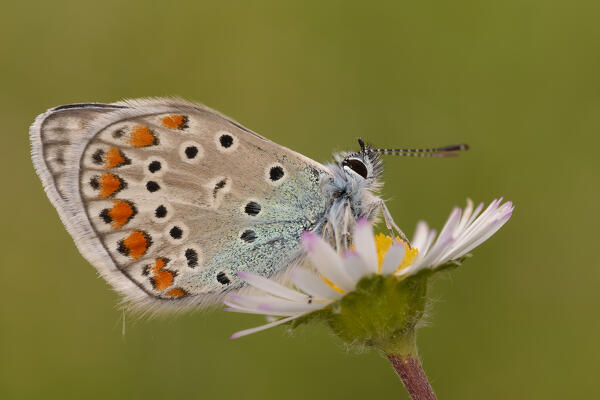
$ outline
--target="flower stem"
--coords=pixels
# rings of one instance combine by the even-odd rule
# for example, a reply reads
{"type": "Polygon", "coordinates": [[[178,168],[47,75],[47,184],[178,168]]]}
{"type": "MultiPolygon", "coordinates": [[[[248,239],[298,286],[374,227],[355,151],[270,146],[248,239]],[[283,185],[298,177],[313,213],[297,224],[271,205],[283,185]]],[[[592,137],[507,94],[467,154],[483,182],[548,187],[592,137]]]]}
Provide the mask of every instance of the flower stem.
{"type": "Polygon", "coordinates": [[[436,400],[436,397],[431,387],[421,364],[417,356],[412,354],[387,354],[387,357],[390,361],[396,372],[401,379],[413,400],[436,400]]]}

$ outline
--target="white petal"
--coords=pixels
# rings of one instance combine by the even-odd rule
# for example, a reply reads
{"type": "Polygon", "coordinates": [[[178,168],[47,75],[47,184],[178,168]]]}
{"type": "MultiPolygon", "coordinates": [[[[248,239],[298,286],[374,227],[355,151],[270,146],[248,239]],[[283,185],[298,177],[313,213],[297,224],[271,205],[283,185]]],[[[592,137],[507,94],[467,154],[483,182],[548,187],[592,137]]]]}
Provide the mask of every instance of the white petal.
{"type": "Polygon", "coordinates": [[[251,314],[255,314],[269,316],[290,316],[290,313],[279,312],[273,311],[262,311],[260,310],[243,308],[236,305],[232,307],[227,301],[223,301],[225,305],[230,306],[223,309],[223,311],[230,312],[244,313],[251,314]]]}
{"type": "Polygon", "coordinates": [[[285,318],[280,319],[276,321],[260,326],[253,328],[240,331],[233,334],[230,338],[234,339],[267,329],[284,323],[288,322],[307,313],[300,313],[295,315],[285,318]]]}
{"type": "Polygon", "coordinates": [[[494,234],[510,219],[511,215],[507,215],[488,227],[485,231],[481,232],[481,235],[473,242],[469,246],[462,250],[458,257],[460,257],[465,254],[469,252],[480,245],[488,239],[494,234]]]}
{"type": "Polygon", "coordinates": [[[388,275],[394,273],[398,268],[402,262],[404,258],[405,254],[405,248],[402,242],[394,242],[386,254],[384,259],[382,263],[381,271],[381,275],[388,275]]]}
{"type": "Polygon", "coordinates": [[[467,225],[468,221],[469,221],[473,211],[473,203],[472,201],[469,197],[467,200],[467,205],[463,213],[459,224],[456,228],[453,236],[455,236],[455,237],[463,231],[467,225]]]}
{"type": "Polygon", "coordinates": [[[418,249],[419,253],[422,252],[423,247],[427,240],[429,232],[428,226],[425,221],[419,221],[416,228],[415,234],[413,235],[413,239],[411,243],[411,246],[418,249]]]}
{"type": "Polygon", "coordinates": [[[486,223],[491,215],[495,212],[499,205],[502,200],[502,198],[496,199],[492,201],[485,211],[468,226],[465,230],[465,237],[468,237],[478,230],[481,225],[486,223]]]}
{"type": "Polygon", "coordinates": [[[272,280],[250,272],[240,271],[237,275],[243,280],[255,287],[273,295],[286,299],[302,302],[307,302],[307,296],[299,292],[286,287],[272,280]]]}
{"type": "Polygon", "coordinates": [[[307,252],[309,258],[315,268],[324,276],[341,289],[345,291],[351,291],[354,286],[352,281],[342,268],[342,260],[338,255],[333,248],[318,236],[310,232],[304,232],[302,235],[302,240],[307,252]]]}
{"type": "Polygon", "coordinates": [[[449,244],[453,242],[452,234],[460,220],[461,214],[461,209],[455,208],[448,219],[438,238],[426,256],[421,261],[423,265],[432,266],[436,265],[436,261],[448,248],[449,244]]]}
{"type": "Polygon", "coordinates": [[[450,248],[446,256],[450,257],[449,253],[456,254],[456,258],[461,256],[475,247],[471,244],[479,241],[480,237],[485,234],[490,226],[495,224],[506,211],[512,212],[512,203],[507,203],[498,209],[498,206],[501,200],[494,200],[486,210],[469,226],[465,230],[454,244],[450,248]],[[508,208],[504,206],[508,204],[508,208]],[[463,250],[467,248],[469,250],[463,250]],[[459,255],[458,253],[463,253],[459,255]]]}
{"type": "Polygon", "coordinates": [[[225,299],[223,303],[231,307],[236,307],[255,310],[259,311],[259,305],[265,302],[277,299],[276,297],[271,296],[267,295],[261,296],[255,296],[232,294],[228,294],[225,299]]]}
{"type": "Polygon", "coordinates": [[[471,225],[476,218],[478,217],[482,210],[484,206],[484,204],[482,201],[477,207],[468,220],[466,225],[467,227],[471,225]]]}
{"type": "Polygon", "coordinates": [[[370,273],[364,261],[357,252],[352,251],[348,251],[344,257],[343,262],[343,267],[346,272],[353,281],[355,286],[362,278],[370,273]]]}
{"type": "Polygon", "coordinates": [[[432,268],[463,256],[486,240],[505,224],[511,216],[513,208],[512,203],[508,202],[500,206],[502,198],[493,200],[483,213],[479,214],[483,207],[483,203],[479,204],[473,213],[469,216],[472,205],[468,204],[462,217],[459,222],[457,218],[460,214],[455,208],[452,212],[442,232],[429,253],[423,259],[420,252],[418,259],[411,267],[410,273],[414,273],[423,268],[427,267],[432,268]],[[454,232],[450,236],[447,232],[454,232]]]}
{"type": "Polygon", "coordinates": [[[451,213],[447,221],[441,231],[438,238],[438,242],[447,242],[447,239],[453,236],[453,234],[457,227],[461,219],[462,210],[456,206],[451,213]]]}
{"type": "Polygon", "coordinates": [[[511,218],[512,211],[502,215],[496,219],[490,221],[488,225],[482,226],[475,234],[470,237],[470,240],[463,240],[458,248],[453,251],[451,257],[454,258],[459,258],[472,250],[484,242],[495,233],[511,218]]]}
{"type": "Polygon", "coordinates": [[[277,302],[265,302],[259,306],[259,310],[270,312],[279,312],[286,313],[289,315],[299,312],[308,312],[315,311],[321,308],[323,308],[329,303],[309,304],[305,304],[289,302],[285,303],[277,302]]]}
{"type": "Polygon", "coordinates": [[[417,258],[413,263],[410,268],[416,271],[421,269],[425,266],[424,261],[426,258],[430,248],[436,238],[437,232],[435,229],[429,231],[427,239],[422,249],[420,248],[418,249],[419,251],[417,258]]]}
{"type": "Polygon", "coordinates": [[[371,273],[377,273],[378,269],[378,263],[377,254],[373,231],[371,226],[367,220],[362,218],[357,221],[353,237],[354,245],[358,254],[362,257],[371,273]]]}
{"type": "Polygon", "coordinates": [[[233,308],[239,308],[263,314],[270,314],[271,312],[284,313],[281,315],[290,315],[305,311],[313,311],[323,307],[327,304],[322,303],[314,304],[311,298],[307,297],[305,301],[301,302],[296,302],[282,299],[270,296],[248,296],[232,294],[228,296],[224,302],[227,305],[233,308]]]}
{"type": "Polygon", "coordinates": [[[429,233],[429,235],[425,244],[423,247],[422,252],[424,257],[427,253],[428,253],[437,235],[437,231],[434,229],[432,229],[429,233]]]}
{"type": "Polygon", "coordinates": [[[327,284],[315,274],[300,268],[296,268],[291,272],[290,277],[293,284],[301,290],[319,299],[329,299],[336,300],[344,296],[343,294],[336,291],[327,284]]]}

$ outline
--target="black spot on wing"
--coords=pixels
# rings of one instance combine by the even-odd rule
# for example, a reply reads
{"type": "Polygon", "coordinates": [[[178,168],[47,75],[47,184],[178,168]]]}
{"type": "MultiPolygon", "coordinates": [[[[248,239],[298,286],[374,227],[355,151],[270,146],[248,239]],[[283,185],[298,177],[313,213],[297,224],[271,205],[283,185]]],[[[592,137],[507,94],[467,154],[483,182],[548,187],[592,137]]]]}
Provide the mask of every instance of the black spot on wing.
{"type": "Polygon", "coordinates": [[[245,209],[245,213],[251,216],[256,216],[261,210],[261,205],[253,201],[246,203],[245,209]]]}
{"type": "Polygon", "coordinates": [[[92,156],[92,160],[94,164],[101,165],[104,161],[104,156],[105,152],[101,149],[97,149],[93,154],[92,156]]]}
{"type": "Polygon", "coordinates": [[[257,237],[256,233],[252,230],[246,230],[241,234],[240,238],[244,241],[248,243],[251,243],[255,241],[257,237]]]}
{"type": "Polygon", "coordinates": [[[112,134],[113,138],[118,139],[122,137],[125,133],[123,129],[116,129],[112,134]]]}
{"type": "Polygon", "coordinates": [[[190,248],[185,251],[185,256],[187,261],[188,267],[193,268],[197,267],[198,265],[198,254],[195,250],[190,248]]]}
{"type": "Polygon", "coordinates": [[[100,186],[99,181],[99,177],[97,176],[95,176],[90,179],[90,185],[93,189],[98,190],[100,186]]]}
{"type": "Polygon", "coordinates": [[[217,281],[222,284],[225,285],[231,284],[229,283],[231,282],[230,280],[226,273],[223,271],[222,271],[217,274],[217,281]]]}
{"type": "Polygon", "coordinates": [[[176,226],[175,226],[171,228],[169,232],[170,236],[174,239],[180,239],[183,235],[183,231],[180,227],[176,226]]]}
{"type": "Polygon", "coordinates": [[[222,147],[227,148],[231,147],[233,144],[233,138],[232,136],[227,134],[224,134],[220,136],[219,141],[222,147]]]}
{"type": "Polygon", "coordinates": [[[167,210],[165,206],[163,205],[159,205],[155,210],[155,216],[158,218],[164,218],[167,214],[167,210]]]}
{"type": "Polygon", "coordinates": [[[162,168],[160,161],[154,160],[148,166],[148,168],[149,172],[154,173],[158,171],[162,168]]]}
{"type": "Polygon", "coordinates": [[[149,192],[155,192],[159,190],[160,189],[160,185],[157,182],[153,181],[149,181],[146,183],[146,187],[149,192]]]}
{"type": "Polygon", "coordinates": [[[269,172],[269,176],[272,181],[277,181],[284,177],[284,171],[282,167],[280,166],[275,166],[271,168],[269,172]]]}
{"type": "Polygon", "coordinates": [[[218,191],[224,188],[227,184],[227,178],[225,178],[215,184],[215,186],[213,190],[213,198],[215,198],[216,199],[218,191]]]}
{"type": "Polygon", "coordinates": [[[197,156],[198,152],[199,152],[197,147],[195,146],[187,146],[184,151],[187,158],[189,159],[193,159],[197,156]]]}

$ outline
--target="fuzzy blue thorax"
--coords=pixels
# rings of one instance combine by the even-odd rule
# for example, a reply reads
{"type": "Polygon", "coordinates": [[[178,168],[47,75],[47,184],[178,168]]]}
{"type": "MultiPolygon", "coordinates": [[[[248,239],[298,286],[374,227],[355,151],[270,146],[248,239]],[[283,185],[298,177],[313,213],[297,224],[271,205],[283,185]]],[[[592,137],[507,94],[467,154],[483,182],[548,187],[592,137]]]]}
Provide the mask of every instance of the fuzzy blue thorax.
{"type": "Polygon", "coordinates": [[[339,250],[346,248],[350,243],[350,232],[359,218],[365,218],[371,221],[375,220],[383,203],[377,192],[383,187],[379,179],[384,169],[379,155],[368,147],[359,152],[334,155],[335,163],[325,164],[331,174],[322,173],[319,178],[321,190],[325,198],[330,199],[322,231],[324,237],[336,245],[339,250]]]}

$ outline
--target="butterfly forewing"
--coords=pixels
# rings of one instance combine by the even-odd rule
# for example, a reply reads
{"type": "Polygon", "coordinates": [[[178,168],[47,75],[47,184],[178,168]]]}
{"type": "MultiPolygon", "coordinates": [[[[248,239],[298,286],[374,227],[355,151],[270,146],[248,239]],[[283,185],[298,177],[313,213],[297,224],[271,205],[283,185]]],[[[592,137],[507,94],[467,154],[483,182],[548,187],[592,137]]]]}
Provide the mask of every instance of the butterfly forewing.
{"type": "MultiPolygon", "coordinates": [[[[41,176],[58,186],[66,204],[55,204],[82,252],[114,286],[134,301],[150,303],[165,300],[178,300],[180,304],[207,304],[218,300],[221,293],[239,288],[241,283],[234,274],[241,270],[250,270],[265,276],[275,276],[285,271],[301,254],[299,243],[301,232],[315,228],[325,213],[326,201],[319,188],[319,174],[327,171],[320,164],[265,139],[224,116],[202,106],[171,100],[139,100],[117,103],[108,111],[87,112],[78,120],[81,109],[73,108],[66,121],[79,128],[72,129],[69,142],[51,144],[64,151],[62,173],[43,177],[44,169],[36,165],[41,176]]],[[[42,140],[41,151],[50,150],[50,142],[42,140]]],[[[39,136],[44,137],[44,130],[40,129],[39,136]]]]}

